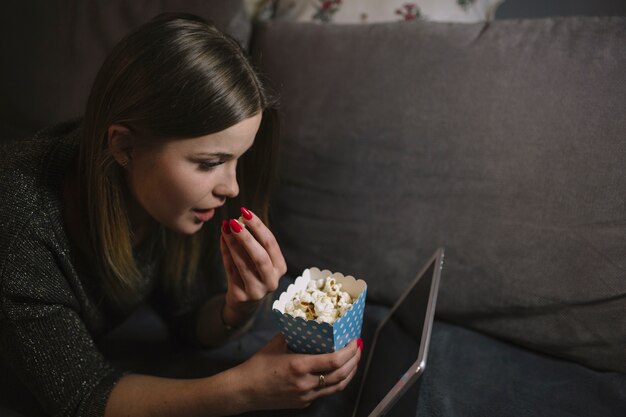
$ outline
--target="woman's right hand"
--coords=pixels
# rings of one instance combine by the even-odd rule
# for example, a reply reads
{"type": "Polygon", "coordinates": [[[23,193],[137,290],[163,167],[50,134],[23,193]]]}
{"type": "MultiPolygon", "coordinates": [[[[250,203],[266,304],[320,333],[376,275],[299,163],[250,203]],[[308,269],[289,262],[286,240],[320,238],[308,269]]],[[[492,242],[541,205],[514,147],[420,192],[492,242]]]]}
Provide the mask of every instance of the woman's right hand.
{"type": "Polygon", "coordinates": [[[246,399],[249,410],[295,408],[304,408],[317,398],[343,390],[355,375],[361,356],[362,342],[355,340],[336,352],[324,354],[300,354],[290,351],[283,336],[279,333],[262,349],[247,361],[240,365],[238,374],[244,389],[242,393],[246,399]],[[322,378],[324,383],[319,383],[322,378]]]}

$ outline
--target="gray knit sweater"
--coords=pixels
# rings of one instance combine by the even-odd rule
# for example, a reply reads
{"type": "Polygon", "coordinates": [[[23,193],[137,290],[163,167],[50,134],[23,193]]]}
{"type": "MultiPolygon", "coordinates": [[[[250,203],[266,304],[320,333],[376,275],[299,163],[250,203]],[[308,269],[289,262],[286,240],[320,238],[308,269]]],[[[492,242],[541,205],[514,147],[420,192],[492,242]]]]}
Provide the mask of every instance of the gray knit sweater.
{"type": "MultiPolygon", "coordinates": [[[[66,233],[63,218],[63,179],[72,158],[78,152],[76,124],[64,124],[40,133],[31,139],[1,146],[0,151],[0,362],[16,381],[33,395],[47,414],[58,416],[102,416],[108,395],[123,372],[112,367],[97,349],[96,341],[131,313],[132,309],[121,311],[113,310],[100,291],[98,276],[72,245],[66,233]]],[[[163,303],[157,278],[157,256],[150,256],[144,247],[143,253],[135,253],[145,280],[141,299],[148,301],[159,300],[158,306],[166,321],[177,324],[192,322],[193,313],[206,294],[195,293],[194,300],[178,300],[163,303]]]]}

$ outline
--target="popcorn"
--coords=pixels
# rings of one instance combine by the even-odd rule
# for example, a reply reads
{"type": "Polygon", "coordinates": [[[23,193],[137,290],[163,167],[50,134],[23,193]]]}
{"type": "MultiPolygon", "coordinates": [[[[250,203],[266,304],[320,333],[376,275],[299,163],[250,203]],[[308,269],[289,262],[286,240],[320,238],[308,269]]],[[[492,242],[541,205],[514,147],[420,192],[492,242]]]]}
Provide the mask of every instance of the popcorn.
{"type": "Polygon", "coordinates": [[[308,320],[314,320],[320,323],[325,322],[331,324],[337,319],[343,316],[347,310],[351,308],[353,303],[352,297],[346,292],[341,290],[342,284],[337,282],[334,278],[328,276],[322,279],[312,280],[307,284],[307,289],[296,292],[292,300],[288,301],[285,306],[285,313],[308,320]]]}
{"type": "Polygon", "coordinates": [[[236,221],[243,227],[241,228],[246,228],[246,226],[244,222],[243,216],[240,216],[236,221]]]}
{"type": "Polygon", "coordinates": [[[367,289],[366,281],[335,272],[312,267],[305,270],[274,302],[272,306],[273,314],[289,348],[294,352],[314,354],[332,352],[342,348],[352,340],[360,336],[367,289]]]}

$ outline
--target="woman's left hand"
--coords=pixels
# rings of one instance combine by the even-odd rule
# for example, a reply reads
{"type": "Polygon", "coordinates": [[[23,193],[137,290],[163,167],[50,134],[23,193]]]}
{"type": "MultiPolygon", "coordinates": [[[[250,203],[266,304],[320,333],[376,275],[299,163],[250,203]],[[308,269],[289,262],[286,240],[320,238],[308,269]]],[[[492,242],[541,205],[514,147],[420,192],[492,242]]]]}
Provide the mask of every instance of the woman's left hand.
{"type": "Polygon", "coordinates": [[[273,234],[259,218],[250,211],[241,207],[243,221],[246,227],[242,227],[237,220],[224,221],[222,225],[222,236],[220,240],[220,248],[227,277],[228,286],[223,313],[223,319],[230,325],[235,326],[244,322],[251,316],[265,296],[277,289],[279,280],[286,272],[286,264],[279,246],[273,234]]]}

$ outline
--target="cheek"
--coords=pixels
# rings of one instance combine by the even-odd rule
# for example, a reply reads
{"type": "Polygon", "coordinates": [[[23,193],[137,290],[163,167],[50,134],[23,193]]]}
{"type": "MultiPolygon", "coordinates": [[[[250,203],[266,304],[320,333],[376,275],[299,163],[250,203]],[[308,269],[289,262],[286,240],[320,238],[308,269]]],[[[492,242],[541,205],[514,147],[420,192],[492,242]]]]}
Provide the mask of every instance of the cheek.
{"type": "Polygon", "coordinates": [[[206,186],[196,179],[198,175],[180,175],[176,177],[170,177],[165,192],[172,199],[172,203],[179,207],[182,210],[188,210],[204,197],[203,196],[207,194],[206,186]]]}
{"type": "Polygon", "coordinates": [[[183,212],[188,210],[206,194],[208,189],[206,179],[202,182],[202,176],[189,167],[165,165],[166,166],[154,166],[149,170],[144,171],[136,177],[135,191],[145,209],[155,217],[160,218],[179,215],[183,212]]]}

